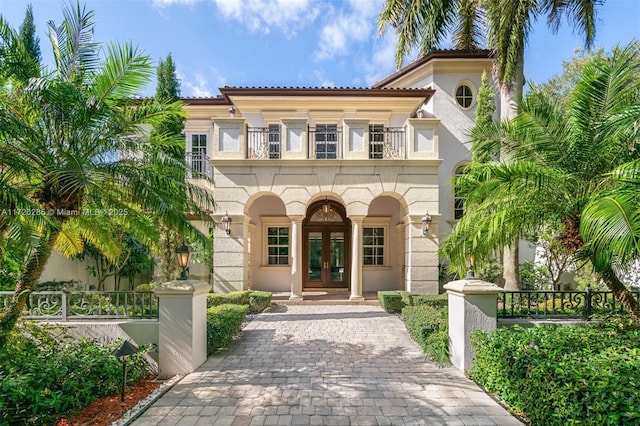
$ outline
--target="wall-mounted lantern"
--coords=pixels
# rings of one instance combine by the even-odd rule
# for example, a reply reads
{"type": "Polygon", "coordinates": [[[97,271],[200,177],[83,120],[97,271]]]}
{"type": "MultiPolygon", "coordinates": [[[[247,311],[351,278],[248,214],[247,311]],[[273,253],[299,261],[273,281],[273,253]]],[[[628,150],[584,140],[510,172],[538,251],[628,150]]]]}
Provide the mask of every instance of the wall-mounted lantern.
{"type": "Polygon", "coordinates": [[[428,212],[422,217],[421,221],[422,223],[422,236],[426,236],[430,228],[430,225],[432,221],[432,217],[430,216],[428,212]]]}
{"type": "Polygon", "coordinates": [[[120,400],[124,402],[125,396],[126,382],[127,372],[127,368],[126,363],[129,356],[136,354],[139,350],[137,347],[128,341],[124,341],[120,347],[112,352],[113,355],[119,359],[123,366],[122,380],[121,387],[121,396],[120,400]]]}
{"type": "Polygon", "coordinates": [[[231,106],[228,111],[229,111],[230,118],[231,117],[235,117],[236,110],[235,110],[234,106],[231,106]]]}
{"type": "Polygon", "coordinates": [[[223,227],[227,235],[229,235],[231,234],[231,230],[230,225],[231,227],[232,218],[228,216],[228,213],[224,213],[226,214],[221,218],[221,221],[223,225],[223,227]]]}
{"type": "Polygon", "coordinates": [[[192,249],[188,246],[184,244],[178,247],[177,247],[175,251],[177,256],[179,266],[183,269],[179,278],[179,280],[187,280],[188,278],[187,268],[189,264],[190,257],[192,249]]]}

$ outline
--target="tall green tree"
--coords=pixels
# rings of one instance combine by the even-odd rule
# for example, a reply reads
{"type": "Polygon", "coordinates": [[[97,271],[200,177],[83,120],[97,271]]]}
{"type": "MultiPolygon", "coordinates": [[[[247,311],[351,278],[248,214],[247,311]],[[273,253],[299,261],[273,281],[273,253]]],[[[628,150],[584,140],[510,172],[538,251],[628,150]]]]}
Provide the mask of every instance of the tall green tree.
{"type": "Polygon", "coordinates": [[[40,38],[36,34],[36,27],[34,23],[32,5],[28,4],[24,19],[19,29],[20,37],[26,48],[30,56],[37,62],[41,62],[40,38]]]}
{"type": "MultiPolygon", "coordinates": [[[[174,279],[179,269],[174,251],[176,247],[185,241],[185,237],[175,230],[168,227],[161,227],[160,232],[160,239],[158,252],[160,273],[160,280],[163,282],[174,279]]],[[[176,73],[176,68],[170,52],[165,59],[160,58],[156,72],[157,81],[155,99],[159,102],[180,102],[180,85],[176,73]]],[[[184,127],[184,117],[168,117],[156,125],[152,132],[152,141],[159,135],[159,139],[172,141],[170,145],[166,146],[166,152],[178,161],[185,161],[185,141],[182,134],[184,127]]]]}
{"type": "MultiPolygon", "coordinates": [[[[170,52],[165,59],[160,59],[157,67],[156,74],[157,82],[155,94],[155,98],[158,102],[165,103],[180,102],[180,84],[177,77],[175,64],[170,52]]],[[[159,122],[153,129],[152,136],[159,135],[161,140],[168,140],[172,143],[167,148],[167,152],[178,160],[184,160],[185,156],[184,145],[184,139],[182,135],[185,120],[185,116],[170,116],[159,122]]]]}
{"type": "Polygon", "coordinates": [[[469,254],[482,259],[517,236],[552,231],[567,254],[589,261],[605,283],[636,320],[640,323],[640,306],[619,279],[621,270],[639,257],[640,225],[639,179],[640,149],[640,43],[634,42],[625,47],[616,49],[607,57],[596,57],[583,66],[579,81],[571,93],[569,103],[536,87],[521,103],[521,113],[510,122],[503,122],[487,130],[479,141],[489,152],[499,145],[510,161],[501,160],[484,163],[474,163],[460,180],[461,192],[473,205],[442,244],[442,252],[461,271],[469,254]]]}
{"type": "MultiPolygon", "coordinates": [[[[595,23],[596,7],[602,0],[568,0],[564,1],[548,0],[386,0],[379,18],[379,32],[389,27],[393,28],[399,36],[396,54],[397,66],[401,66],[406,56],[417,46],[421,55],[439,47],[451,33],[455,49],[476,49],[484,45],[494,52],[493,75],[500,93],[501,119],[508,120],[517,115],[517,101],[521,96],[524,83],[524,49],[531,30],[531,23],[540,16],[545,16],[552,31],[557,32],[563,19],[567,19],[577,31],[584,35],[586,47],[591,47],[595,36],[595,23]]],[[[508,243],[504,255],[504,272],[505,288],[518,289],[518,256],[517,239],[508,243]]]]}
{"type": "MultiPolygon", "coordinates": [[[[167,116],[183,115],[181,104],[135,100],[149,81],[153,72],[149,57],[129,43],[103,45],[94,41],[94,13],[77,4],[64,7],[62,24],[48,23],[49,35],[55,66],[37,78],[24,78],[20,59],[29,60],[6,49],[0,51],[11,56],[15,67],[5,67],[0,79],[3,84],[0,97],[0,171],[9,170],[13,177],[2,182],[3,202],[36,207],[38,215],[20,214],[10,222],[33,221],[37,237],[31,248],[24,271],[17,284],[12,304],[0,316],[0,329],[5,331],[13,327],[24,305],[24,292],[34,289],[54,246],[68,255],[81,253],[83,241],[87,241],[114,260],[122,253],[119,244],[108,230],[125,222],[133,236],[146,243],[155,236],[146,224],[148,212],[153,212],[160,224],[173,227],[193,239],[206,241],[206,237],[193,227],[186,212],[197,215],[213,207],[211,193],[183,179],[189,171],[183,161],[177,161],[159,148],[161,140],[151,141],[143,129],[163,121],[167,116]]],[[[0,19],[0,46],[20,46],[16,33],[0,19]]]]}
{"type": "Polygon", "coordinates": [[[483,134],[488,127],[492,127],[494,123],[495,103],[495,95],[494,90],[488,80],[486,71],[483,71],[480,88],[478,88],[475,126],[471,133],[472,147],[472,152],[474,161],[485,162],[490,160],[498,155],[498,152],[489,152],[477,150],[474,142],[475,134],[483,134]]]}

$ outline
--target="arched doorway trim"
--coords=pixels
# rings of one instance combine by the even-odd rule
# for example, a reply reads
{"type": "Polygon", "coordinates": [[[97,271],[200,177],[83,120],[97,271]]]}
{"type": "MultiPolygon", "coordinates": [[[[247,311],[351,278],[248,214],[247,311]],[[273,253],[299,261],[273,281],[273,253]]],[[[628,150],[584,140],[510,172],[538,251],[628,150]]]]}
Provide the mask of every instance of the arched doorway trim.
{"type": "Polygon", "coordinates": [[[351,222],[346,215],[346,208],[341,204],[328,198],[323,200],[318,200],[308,206],[306,217],[303,222],[303,260],[303,288],[349,288],[351,260],[351,222]]]}

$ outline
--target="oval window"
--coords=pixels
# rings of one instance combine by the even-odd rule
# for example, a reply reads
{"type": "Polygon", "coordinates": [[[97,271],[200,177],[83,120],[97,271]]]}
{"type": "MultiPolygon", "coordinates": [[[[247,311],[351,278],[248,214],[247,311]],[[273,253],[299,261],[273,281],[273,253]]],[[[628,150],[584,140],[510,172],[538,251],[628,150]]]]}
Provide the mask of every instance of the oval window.
{"type": "Polygon", "coordinates": [[[463,84],[459,86],[456,90],[455,97],[458,104],[463,108],[470,108],[472,104],[473,100],[473,93],[472,89],[468,86],[463,84]]]}

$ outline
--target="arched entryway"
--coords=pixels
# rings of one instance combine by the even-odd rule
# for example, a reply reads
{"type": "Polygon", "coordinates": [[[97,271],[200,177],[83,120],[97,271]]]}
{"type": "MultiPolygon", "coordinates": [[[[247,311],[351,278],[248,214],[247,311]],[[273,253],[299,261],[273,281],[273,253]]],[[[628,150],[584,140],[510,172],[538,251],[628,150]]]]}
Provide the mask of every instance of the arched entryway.
{"type": "Polygon", "coordinates": [[[351,221],[347,218],[344,206],[332,200],[321,200],[310,205],[303,223],[303,288],[349,288],[351,257],[351,221]]]}

